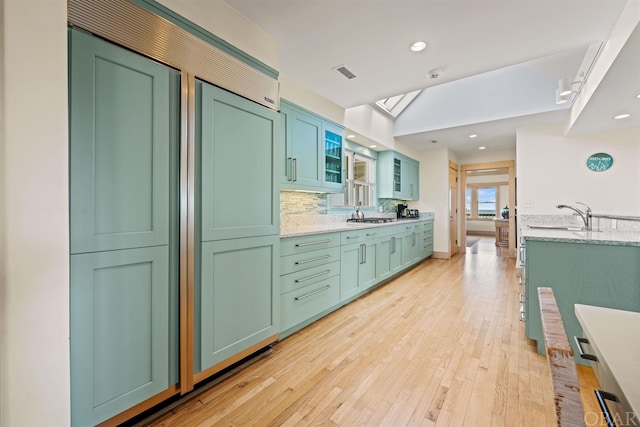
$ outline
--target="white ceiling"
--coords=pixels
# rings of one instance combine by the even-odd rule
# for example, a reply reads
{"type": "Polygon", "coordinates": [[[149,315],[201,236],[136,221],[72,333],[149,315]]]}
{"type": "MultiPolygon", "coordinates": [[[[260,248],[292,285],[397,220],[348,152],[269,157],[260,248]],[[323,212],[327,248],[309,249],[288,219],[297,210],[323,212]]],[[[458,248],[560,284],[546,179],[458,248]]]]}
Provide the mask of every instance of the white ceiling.
{"type": "MultiPolygon", "coordinates": [[[[378,99],[456,81],[518,64],[529,63],[553,79],[574,79],[582,58],[575,52],[584,52],[589,45],[607,40],[627,0],[267,0],[223,0],[280,41],[280,72],[344,108],[373,103],[378,99]],[[429,45],[423,52],[413,53],[407,48],[415,40],[425,40],[429,45]],[[333,69],[343,64],[357,76],[350,81],[333,69]],[[434,80],[428,78],[428,72],[435,68],[442,70],[440,77],[434,80]]],[[[468,133],[481,135],[488,149],[509,149],[515,146],[516,127],[566,119],[567,110],[558,110],[556,105],[549,111],[495,120],[466,120],[464,125],[444,125],[439,129],[432,128],[399,137],[403,141],[420,150],[446,146],[459,152],[478,148],[468,144],[468,133]],[[425,143],[437,139],[439,144],[425,143]]],[[[603,84],[612,87],[617,98],[631,78],[640,87],[640,69],[638,65],[640,41],[636,41],[635,49],[625,48],[626,61],[637,62],[631,67],[619,63],[619,72],[624,74],[624,81],[614,78],[614,68],[603,84]]],[[[585,113],[589,116],[585,130],[605,124],[611,117],[600,117],[602,107],[597,103],[610,104],[612,100],[604,89],[597,92],[585,113]]],[[[550,105],[555,105],[552,89],[550,105]]]]}

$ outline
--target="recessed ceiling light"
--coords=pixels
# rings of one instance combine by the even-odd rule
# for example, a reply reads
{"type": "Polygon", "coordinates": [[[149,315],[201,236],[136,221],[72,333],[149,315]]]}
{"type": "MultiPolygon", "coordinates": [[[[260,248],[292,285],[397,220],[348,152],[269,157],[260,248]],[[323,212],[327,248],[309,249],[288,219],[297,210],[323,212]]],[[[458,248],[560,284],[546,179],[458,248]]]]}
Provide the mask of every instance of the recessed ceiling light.
{"type": "Polygon", "coordinates": [[[349,139],[352,139],[356,137],[354,136],[356,135],[351,134],[347,135],[348,140],[349,139]]]}
{"type": "Polygon", "coordinates": [[[485,146],[481,146],[477,149],[481,150],[485,150],[487,148],[485,146]]]}
{"type": "Polygon", "coordinates": [[[427,43],[423,41],[416,41],[410,45],[410,50],[414,52],[419,52],[423,50],[427,47],[427,43]]]}
{"type": "Polygon", "coordinates": [[[622,114],[614,116],[614,119],[618,120],[621,119],[627,118],[631,116],[630,114],[626,113],[624,114],[622,114]]]}
{"type": "Polygon", "coordinates": [[[640,98],[640,94],[639,94],[635,96],[637,97],[635,98],[640,98]]]}
{"type": "Polygon", "coordinates": [[[376,148],[378,146],[374,145],[371,145],[368,147],[372,148],[376,148]]]}
{"type": "Polygon", "coordinates": [[[470,136],[469,134],[469,138],[475,138],[479,135],[475,134],[471,134],[470,136]]]}

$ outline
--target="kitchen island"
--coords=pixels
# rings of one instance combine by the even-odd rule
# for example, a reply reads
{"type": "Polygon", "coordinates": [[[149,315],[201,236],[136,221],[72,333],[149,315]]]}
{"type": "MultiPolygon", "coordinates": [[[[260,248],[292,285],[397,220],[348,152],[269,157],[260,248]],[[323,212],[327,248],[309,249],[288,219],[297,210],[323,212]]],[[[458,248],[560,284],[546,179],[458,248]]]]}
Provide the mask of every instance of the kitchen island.
{"type": "MultiPolygon", "coordinates": [[[[537,341],[537,350],[541,355],[545,352],[537,291],[537,287],[549,287],[553,288],[567,334],[571,342],[573,336],[582,336],[582,329],[574,313],[574,304],[583,304],[636,312],[640,312],[640,232],[563,230],[551,229],[523,229],[522,234],[524,245],[524,270],[522,280],[523,288],[521,296],[522,308],[522,319],[525,323],[525,334],[529,338],[537,341]]],[[[587,364],[579,355],[577,346],[572,342],[576,363],[587,364]]]]}

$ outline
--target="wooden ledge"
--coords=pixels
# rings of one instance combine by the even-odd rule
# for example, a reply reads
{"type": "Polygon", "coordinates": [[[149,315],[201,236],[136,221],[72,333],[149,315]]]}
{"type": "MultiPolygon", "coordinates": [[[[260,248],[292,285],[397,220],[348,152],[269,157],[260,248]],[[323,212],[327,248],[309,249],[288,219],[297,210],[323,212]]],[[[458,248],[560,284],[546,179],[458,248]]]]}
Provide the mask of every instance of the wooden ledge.
{"type": "Polygon", "coordinates": [[[585,426],[584,413],[579,388],[579,383],[572,349],[569,343],[552,288],[539,287],[538,292],[545,345],[547,350],[547,358],[552,378],[552,383],[556,413],[557,425],[562,427],[573,426],[585,426]]]}

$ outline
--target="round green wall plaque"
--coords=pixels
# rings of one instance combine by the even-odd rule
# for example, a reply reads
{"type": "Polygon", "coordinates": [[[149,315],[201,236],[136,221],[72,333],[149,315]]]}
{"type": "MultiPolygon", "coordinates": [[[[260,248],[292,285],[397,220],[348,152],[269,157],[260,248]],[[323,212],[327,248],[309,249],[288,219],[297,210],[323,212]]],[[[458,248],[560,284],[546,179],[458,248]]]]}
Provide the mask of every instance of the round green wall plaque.
{"type": "Polygon", "coordinates": [[[606,153],[597,153],[592,155],[588,158],[586,163],[588,168],[593,171],[599,172],[604,171],[610,168],[613,164],[613,160],[612,156],[606,153]]]}

